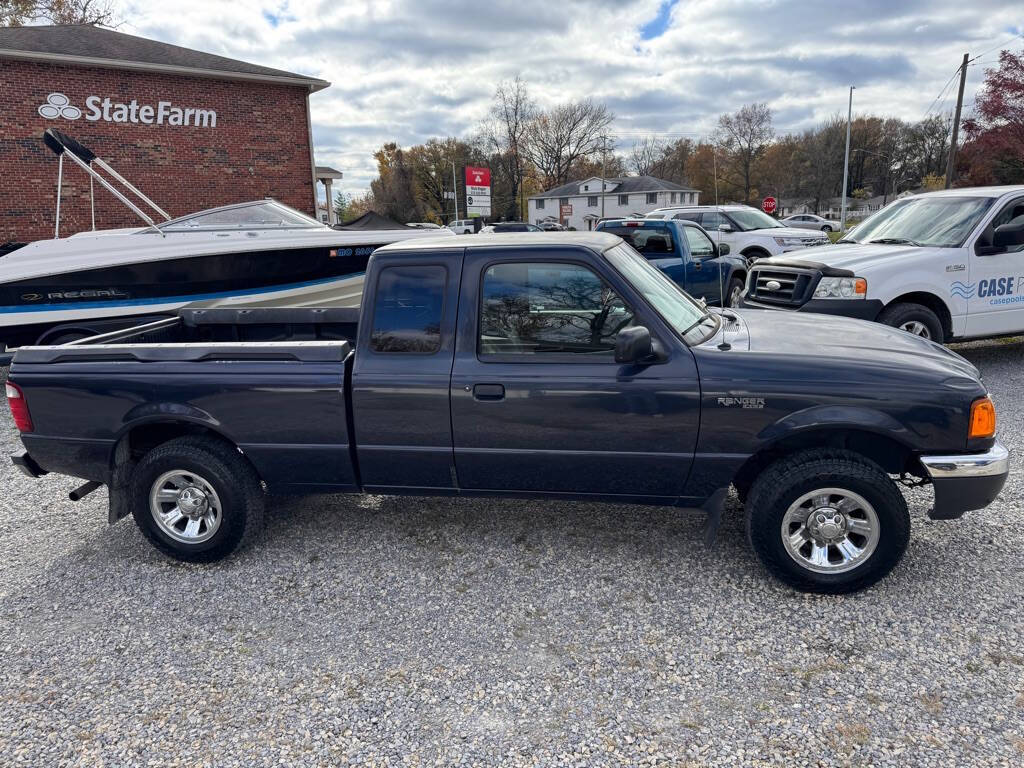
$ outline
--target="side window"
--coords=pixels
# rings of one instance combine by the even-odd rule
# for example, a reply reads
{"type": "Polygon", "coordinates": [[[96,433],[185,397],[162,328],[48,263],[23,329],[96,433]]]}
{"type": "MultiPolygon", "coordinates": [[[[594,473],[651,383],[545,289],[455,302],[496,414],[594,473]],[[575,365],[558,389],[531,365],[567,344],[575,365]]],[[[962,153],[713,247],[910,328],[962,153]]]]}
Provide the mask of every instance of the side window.
{"type": "Polygon", "coordinates": [[[696,259],[706,258],[710,258],[714,256],[714,246],[712,242],[705,233],[692,226],[688,226],[683,228],[691,256],[696,259]]]}
{"type": "Polygon", "coordinates": [[[725,219],[717,212],[707,212],[702,214],[702,217],[700,223],[707,231],[717,231],[722,224],[727,223],[725,219]]]}
{"type": "MultiPolygon", "coordinates": [[[[996,215],[989,226],[986,231],[994,234],[995,229],[1020,217],[1024,216],[1024,199],[1018,199],[1011,202],[996,215]]],[[[1024,250],[1024,245],[1010,247],[1008,252],[1019,252],[1024,250]]]]}
{"type": "Polygon", "coordinates": [[[441,342],[440,331],[444,299],[446,272],[443,266],[395,266],[382,269],[378,278],[370,343],[373,351],[387,353],[431,354],[439,351],[441,342]]]}
{"type": "Polygon", "coordinates": [[[593,272],[586,267],[562,263],[504,263],[489,267],[483,275],[482,298],[478,350],[482,357],[498,355],[522,355],[536,358],[545,355],[577,354],[584,358],[613,359],[616,333],[633,322],[633,313],[623,300],[593,272]]]}
{"type": "Polygon", "coordinates": [[[700,214],[698,213],[682,212],[684,213],[679,213],[672,217],[675,219],[684,220],[688,220],[696,222],[699,222],[700,214]]]}

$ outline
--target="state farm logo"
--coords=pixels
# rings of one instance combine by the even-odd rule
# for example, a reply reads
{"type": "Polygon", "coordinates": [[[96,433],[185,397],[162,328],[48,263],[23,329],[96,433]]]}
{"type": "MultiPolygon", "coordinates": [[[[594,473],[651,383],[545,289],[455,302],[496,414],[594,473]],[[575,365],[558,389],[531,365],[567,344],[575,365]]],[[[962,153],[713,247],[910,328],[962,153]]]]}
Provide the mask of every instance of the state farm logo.
{"type": "Polygon", "coordinates": [[[82,115],[81,109],[70,104],[70,101],[67,96],[61,93],[51,93],[47,96],[46,103],[38,106],[38,113],[43,117],[47,119],[55,119],[59,117],[69,120],[78,120],[82,115]]]}

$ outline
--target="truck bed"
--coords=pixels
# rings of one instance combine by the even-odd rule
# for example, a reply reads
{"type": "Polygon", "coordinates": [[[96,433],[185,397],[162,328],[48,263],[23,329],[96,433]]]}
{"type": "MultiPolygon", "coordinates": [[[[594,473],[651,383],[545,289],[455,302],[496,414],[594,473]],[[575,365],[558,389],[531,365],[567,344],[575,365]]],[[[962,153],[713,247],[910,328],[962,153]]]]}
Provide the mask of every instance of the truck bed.
{"type": "Polygon", "coordinates": [[[340,490],[356,487],[355,471],[349,452],[349,422],[345,394],[358,322],[356,310],[341,308],[308,308],[222,309],[182,310],[176,315],[128,329],[95,336],[64,345],[20,348],[14,355],[12,375],[27,391],[35,429],[22,435],[27,448],[49,469],[109,484],[117,445],[126,438],[137,446],[162,435],[169,424],[187,424],[195,432],[213,432],[238,447],[248,456],[270,488],[281,491],[340,490]]]}

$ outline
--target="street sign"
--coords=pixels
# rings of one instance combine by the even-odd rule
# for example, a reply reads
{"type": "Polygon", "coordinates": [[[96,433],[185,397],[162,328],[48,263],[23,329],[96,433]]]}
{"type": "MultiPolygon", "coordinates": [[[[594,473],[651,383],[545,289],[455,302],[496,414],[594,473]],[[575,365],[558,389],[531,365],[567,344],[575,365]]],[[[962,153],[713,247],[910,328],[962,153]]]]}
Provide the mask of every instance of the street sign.
{"type": "Polygon", "coordinates": [[[777,202],[776,198],[770,196],[765,198],[762,203],[762,208],[764,212],[770,215],[775,213],[777,206],[777,202]]]}
{"type": "Polygon", "coordinates": [[[467,167],[465,169],[466,209],[468,217],[489,217],[491,213],[491,187],[490,170],[486,167],[467,167]]]}

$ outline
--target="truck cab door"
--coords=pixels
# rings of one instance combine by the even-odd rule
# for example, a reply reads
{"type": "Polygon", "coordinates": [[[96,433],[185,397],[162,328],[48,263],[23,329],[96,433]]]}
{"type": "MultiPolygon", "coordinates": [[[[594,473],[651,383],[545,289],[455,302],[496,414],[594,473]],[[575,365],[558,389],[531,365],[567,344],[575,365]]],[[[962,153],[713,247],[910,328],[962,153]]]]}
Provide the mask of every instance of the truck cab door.
{"type": "Polygon", "coordinates": [[[452,426],[459,487],[468,490],[580,496],[597,495],[671,502],[682,494],[693,457],[699,422],[699,383],[693,354],[679,339],[670,339],[665,327],[623,279],[586,247],[554,246],[550,248],[467,248],[460,300],[460,317],[451,391],[452,426]],[[667,350],[665,361],[650,365],[618,365],[614,360],[614,342],[617,331],[634,324],[646,325],[667,350]]]}
{"type": "Polygon", "coordinates": [[[1024,218],[1024,196],[1010,200],[1002,206],[978,237],[974,247],[968,250],[969,270],[969,284],[953,285],[953,293],[967,299],[967,311],[966,336],[996,335],[1024,331],[1024,246],[1018,244],[998,251],[992,246],[996,227],[1024,218]]]}
{"type": "Polygon", "coordinates": [[[408,493],[421,489],[450,489],[455,493],[453,448],[449,404],[449,389],[454,350],[462,249],[416,251],[407,258],[391,253],[366,278],[357,352],[351,378],[354,431],[361,485],[371,491],[408,493]]]}
{"type": "Polygon", "coordinates": [[[707,303],[721,305],[722,287],[721,288],[722,262],[717,257],[717,250],[715,245],[706,233],[697,227],[689,226],[680,226],[681,238],[685,243],[686,253],[686,289],[693,297],[704,299],[707,303]]]}

